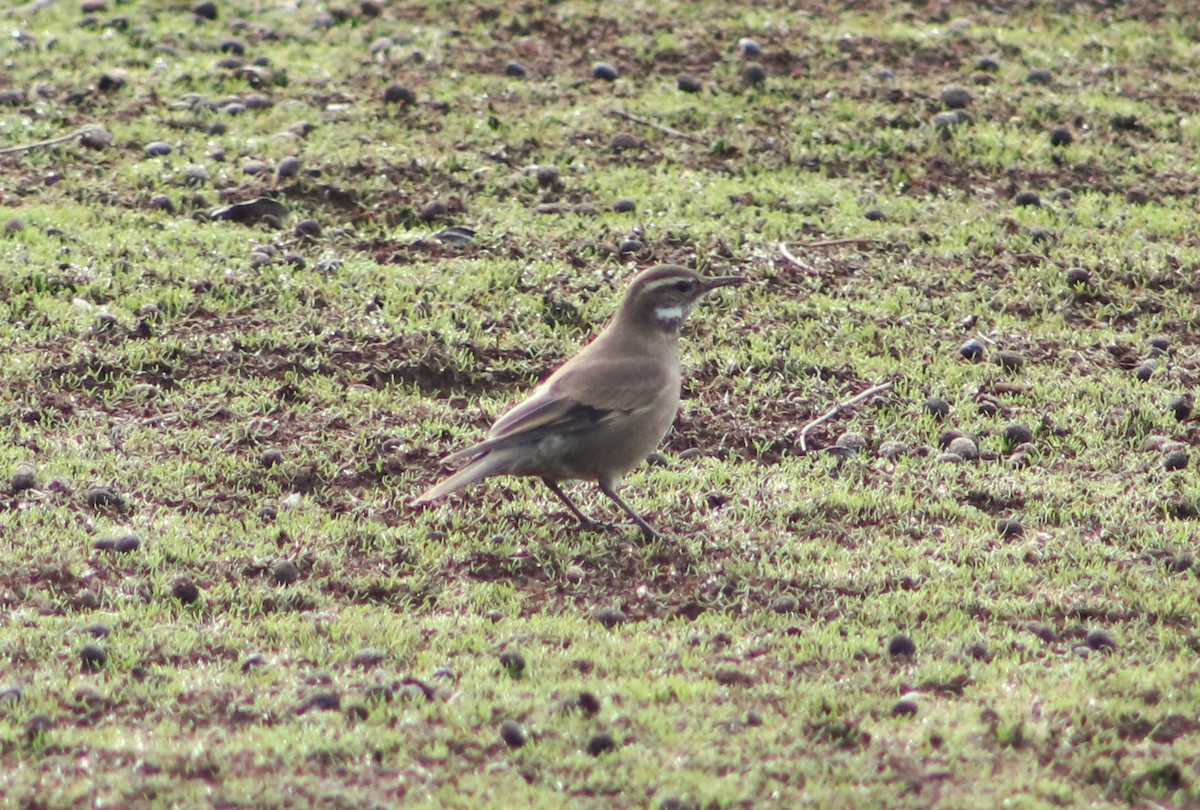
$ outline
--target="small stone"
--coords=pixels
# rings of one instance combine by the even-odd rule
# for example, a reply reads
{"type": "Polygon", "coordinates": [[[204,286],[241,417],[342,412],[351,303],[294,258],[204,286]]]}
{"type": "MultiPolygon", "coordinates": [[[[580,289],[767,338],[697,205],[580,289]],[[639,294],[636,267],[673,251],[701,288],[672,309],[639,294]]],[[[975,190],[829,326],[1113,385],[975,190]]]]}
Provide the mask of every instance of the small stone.
{"type": "Polygon", "coordinates": [[[980,86],[987,86],[993,84],[995,81],[995,76],[990,73],[977,71],[970,74],[970,79],[971,83],[980,86]]]}
{"type": "Polygon", "coordinates": [[[243,661],[241,668],[244,675],[254,669],[266,665],[267,659],[261,654],[255,653],[246,657],[243,661]]]}
{"type": "Polygon", "coordinates": [[[22,691],[19,687],[13,686],[0,687],[0,707],[7,707],[20,702],[23,696],[22,691]]]}
{"type": "Polygon", "coordinates": [[[1015,195],[1013,199],[1015,205],[1019,207],[1040,207],[1041,204],[1039,196],[1034,192],[1030,191],[1024,191],[1015,195]]]}
{"type": "Polygon", "coordinates": [[[618,246],[617,253],[622,256],[627,255],[636,254],[642,251],[645,246],[641,241],[634,239],[626,239],[618,246]]]}
{"type": "Polygon", "coordinates": [[[175,205],[169,196],[165,194],[155,194],[150,199],[148,204],[150,209],[155,210],[164,211],[170,213],[175,210],[175,205]]]}
{"type": "Polygon", "coordinates": [[[962,344],[959,349],[960,355],[965,359],[972,361],[976,361],[983,358],[985,351],[985,347],[983,343],[976,339],[969,339],[962,344]]]}
{"type": "Polygon", "coordinates": [[[1003,436],[1003,440],[1006,445],[1011,448],[1033,441],[1033,433],[1028,427],[1014,423],[1006,426],[1003,436]]]}
{"type": "Polygon", "coordinates": [[[626,622],[626,617],[624,612],[616,608],[603,607],[596,611],[594,618],[607,628],[611,628],[626,622]]]}
{"type": "Polygon", "coordinates": [[[1086,640],[1087,645],[1094,650],[1111,649],[1115,649],[1116,645],[1116,641],[1113,635],[1107,631],[1100,629],[1091,630],[1087,635],[1086,640]]]}
{"type": "Polygon", "coordinates": [[[991,662],[994,657],[988,648],[983,644],[977,642],[966,649],[966,656],[971,659],[976,661],[991,662]]]}
{"type": "Polygon", "coordinates": [[[510,61],[505,65],[504,72],[505,75],[513,78],[526,78],[528,75],[528,70],[521,62],[515,61],[510,61]]]}
{"type": "Polygon", "coordinates": [[[25,221],[19,217],[14,216],[6,221],[4,225],[4,230],[6,234],[12,234],[22,232],[25,228],[25,221]]]}
{"type": "Polygon", "coordinates": [[[564,572],[564,577],[572,584],[578,585],[583,581],[586,575],[582,566],[575,564],[568,567],[564,572]]]}
{"type": "Polygon", "coordinates": [[[972,438],[966,436],[962,436],[952,440],[948,447],[948,452],[957,455],[965,460],[972,461],[979,459],[979,450],[977,444],[972,438]]]}
{"type": "Polygon", "coordinates": [[[1136,115],[1130,114],[1115,114],[1111,120],[1112,128],[1116,131],[1137,131],[1141,126],[1136,115]]]}
{"type": "Polygon", "coordinates": [[[288,157],[281,160],[276,170],[276,178],[281,180],[296,177],[299,173],[302,164],[299,158],[293,157],[288,157]]]}
{"type": "Polygon", "coordinates": [[[267,174],[270,169],[270,165],[266,160],[250,159],[243,162],[242,167],[243,173],[252,176],[267,174]]]}
{"type": "Polygon", "coordinates": [[[180,576],[173,580],[171,584],[171,593],[173,597],[183,604],[192,604],[199,600],[200,593],[199,589],[191,579],[185,576],[180,576]]]}
{"type": "Polygon", "coordinates": [[[950,405],[948,401],[941,397],[929,397],[924,402],[922,407],[924,412],[928,415],[936,419],[942,419],[949,415],[950,411],[950,405]]]}
{"type": "Polygon", "coordinates": [[[935,461],[939,463],[956,464],[960,464],[964,463],[964,459],[956,453],[945,452],[940,454],[936,457],[935,461]]]}
{"type": "Polygon", "coordinates": [[[948,85],[940,92],[940,99],[945,106],[950,110],[956,110],[965,108],[972,102],[973,96],[968,89],[959,85],[948,85]]]}
{"type": "Polygon", "coordinates": [[[265,468],[269,469],[274,467],[283,462],[283,454],[281,450],[277,448],[270,448],[263,451],[260,457],[260,464],[265,468]]]}
{"type": "Polygon", "coordinates": [[[364,669],[368,669],[379,666],[387,659],[387,655],[384,651],[372,648],[365,648],[357,652],[352,656],[351,661],[352,666],[364,669]]]}
{"type": "Polygon", "coordinates": [[[367,706],[360,704],[355,704],[348,707],[345,712],[348,721],[354,722],[368,719],[370,714],[370,710],[367,706]]]}
{"type": "Polygon", "coordinates": [[[700,93],[703,89],[703,83],[697,77],[687,74],[680,74],[677,78],[677,87],[681,92],[688,93],[700,93]]]}
{"type": "Polygon", "coordinates": [[[100,551],[113,551],[119,553],[129,553],[136,550],[140,547],[140,539],[135,535],[129,534],[119,536],[102,538],[96,541],[93,545],[94,549],[100,551]]]}
{"type": "Polygon", "coordinates": [[[628,213],[636,211],[636,203],[634,200],[626,198],[622,198],[613,203],[612,208],[613,211],[619,213],[628,213]]]}
{"type": "Polygon", "coordinates": [[[1140,381],[1149,381],[1153,376],[1156,371],[1158,366],[1157,362],[1151,359],[1144,362],[1137,367],[1134,373],[1136,378],[1140,381]]]}
{"type": "Polygon", "coordinates": [[[1070,145],[1074,139],[1072,132],[1066,127],[1056,127],[1051,130],[1049,135],[1051,146],[1058,148],[1070,145]]]}
{"type": "MultiPolygon", "coordinates": [[[[1190,416],[1194,406],[1194,397],[1190,394],[1184,394],[1175,398],[1168,407],[1175,417],[1177,421],[1186,421],[1190,416]]],[[[16,491],[16,478],[14,475],[14,482],[13,487],[16,491]]]]}
{"type": "Polygon", "coordinates": [[[247,110],[247,106],[243,102],[235,101],[227,104],[222,108],[222,112],[231,116],[236,116],[242,114],[247,110]]]}
{"type": "Polygon", "coordinates": [[[615,66],[606,62],[595,62],[592,68],[592,74],[594,78],[606,81],[614,81],[619,78],[619,74],[615,66]]]}
{"type": "Polygon", "coordinates": [[[915,701],[908,699],[902,699],[892,706],[891,715],[894,717],[908,717],[915,716],[918,711],[918,707],[915,701]]]}
{"type": "Polygon", "coordinates": [[[864,216],[868,221],[877,222],[883,222],[889,220],[887,215],[880,207],[871,207],[864,212],[864,216]]]}
{"type": "Polygon", "coordinates": [[[1163,465],[1165,470],[1170,471],[1176,471],[1185,469],[1188,465],[1189,459],[1187,452],[1184,450],[1177,450],[1168,454],[1164,460],[1163,465]]]}
{"type": "Polygon", "coordinates": [[[359,7],[360,14],[366,18],[374,18],[378,17],[382,14],[383,8],[382,4],[376,0],[361,0],[359,7]]]}
{"type": "Polygon", "coordinates": [[[966,122],[958,112],[950,112],[942,112],[935,115],[932,121],[934,127],[943,138],[948,138],[952,133],[953,129],[966,122]]]}
{"type": "Polygon", "coordinates": [[[218,12],[216,4],[210,0],[202,0],[192,6],[191,11],[196,17],[209,20],[216,20],[218,16],[218,12]]]}
{"type": "Polygon", "coordinates": [[[80,135],[80,144],[88,148],[95,149],[101,149],[111,145],[113,141],[113,137],[107,129],[99,125],[93,125],[86,128],[80,135]]]}
{"type": "Polygon", "coordinates": [[[287,586],[293,584],[299,579],[300,573],[299,569],[291,560],[284,560],[275,564],[271,570],[271,577],[275,584],[287,586]]]}
{"type": "Polygon", "coordinates": [[[108,636],[112,629],[104,623],[96,622],[81,628],[80,632],[90,635],[94,638],[103,638],[108,636]]]}
{"type": "Polygon", "coordinates": [[[83,646],[80,651],[80,657],[83,671],[92,672],[103,669],[107,663],[108,656],[105,650],[98,645],[89,643],[83,646]]]}
{"type": "Polygon", "coordinates": [[[1065,203],[1070,203],[1073,199],[1073,194],[1071,190],[1063,187],[1060,187],[1051,192],[1051,198],[1055,201],[1065,203]]]}
{"type": "Polygon", "coordinates": [[[22,464],[17,467],[10,479],[10,489],[14,494],[34,489],[37,485],[35,468],[29,464],[22,464]]]}
{"type": "Polygon", "coordinates": [[[49,715],[42,713],[37,713],[30,716],[26,722],[24,728],[24,733],[26,740],[32,742],[37,740],[53,729],[55,725],[54,721],[49,715]]]}
{"type": "Polygon", "coordinates": [[[1064,279],[1069,287],[1085,287],[1089,285],[1091,281],[1091,275],[1089,271],[1081,267],[1072,267],[1067,272],[1064,279]]]}
{"type": "Polygon", "coordinates": [[[549,165],[537,167],[535,174],[536,180],[539,186],[546,187],[551,187],[557,185],[560,181],[560,171],[557,166],[549,165]]]}
{"type": "Polygon", "coordinates": [[[1023,366],[1025,361],[1023,356],[1019,353],[1008,351],[1002,351],[996,353],[993,358],[993,362],[1004,370],[1011,371],[1019,371],[1023,366]]]}
{"type": "Polygon", "coordinates": [[[910,658],[916,654],[916,645],[912,639],[904,635],[896,635],[890,639],[887,645],[887,650],[888,654],[894,657],[901,657],[910,658]]]}
{"type": "Polygon", "coordinates": [[[338,691],[330,689],[331,690],[321,690],[313,693],[309,698],[307,702],[307,707],[314,709],[326,711],[336,711],[340,710],[341,704],[341,697],[338,691]]]}
{"type": "Polygon", "coordinates": [[[427,222],[439,219],[445,217],[449,212],[449,208],[445,202],[435,200],[428,203],[419,211],[418,216],[422,221],[427,222]]]}
{"type": "Polygon", "coordinates": [[[979,58],[975,65],[977,70],[989,72],[997,72],[1000,68],[1000,64],[999,59],[993,56],[984,56],[979,58]]]}
{"type": "Polygon", "coordinates": [[[615,750],[617,745],[615,740],[610,733],[601,732],[594,735],[589,741],[587,745],[587,753],[593,757],[597,757],[605,753],[615,750]]]}
{"type": "Polygon", "coordinates": [[[153,141],[146,146],[145,151],[148,156],[155,157],[168,155],[173,151],[173,147],[168,143],[161,141],[153,141]]]}
{"type": "Polygon", "coordinates": [[[761,56],[762,50],[760,43],[751,38],[742,38],[738,40],[737,46],[738,54],[744,58],[753,58],[761,56]]]}
{"type": "Polygon", "coordinates": [[[639,149],[643,147],[644,141],[630,133],[622,132],[614,134],[610,142],[610,148],[615,152],[619,152],[634,149],[639,149]]]}
{"type": "Polygon", "coordinates": [[[384,101],[388,103],[399,104],[403,106],[410,106],[415,104],[417,100],[416,95],[412,90],[405,86],[397,84],[393,84],[385,89],[384,96],[384,101]]]}
{"type": "Polygon", "coordinates": [[[890,440],[881,443],[877,452],[878,456],[889,459],[899,458],[907,453],[909,448],[905,442],[890,440]]]}
{"type": "Polygon", "coordinates": [[[1192,569],[1195,564],[1194,558],[1189,554],[1185,553],[1171,559],[1167,562],[1167,570],[1172,573],[1182,573],[1192,569]]]}
{"type": "Polygon", "coordinates": [[[743,84],[749,87],[757,86],[763,84],[767,77],[766,69],[760,64],[756,62],[751,62],[744,65],[740,73],[741,80],[743,84]]]}
{"type": "Polygon", "coordinates": [[[517,749],[525,746],[528,740],[526,732],[521,725],[513,721],[506,721],[501,724],[499,732],[502,740],[509,748],[517,749]]]}
{"type": "Polygon", "coordinates": [[[320,236],[322,232],[322,228],[319,222],[313,219],[300,219],[294,227],[294,231],[297,236],[314,239],[320,236]]]}
{"type": "Polygon", "coordinates": [[[793,596],[784,595],[776,598],[771,606],[771,610],[778,614],[789,614],[796,613],[799,607],[799,601],[793,596]]]}
{"type": "Polygon", "coordinates": [[[847,431],[840,435],[836,440],[836,444],[849,450],[856,453],[864,450],[867,446],[867,438],[862,434],[857,432],[847,431]]]}
{"type": "Polygon", "coordinates": [[[1015,519],[1001,519],[997,521],[997,532],[1003,538],[1014,538],[1024,536],[1025,530],[1021,522],[1015,519]]]}
{"type": "Polygon", "coordinates": [[[245,55],[246,49],[245,43],[235,38],[227,38],[219,42],[217,48],[218,52],[233,54],[239,56],[245,55]]]}
{"type": "Polygon", "coordinates": [[[503,669],[513,678],[519,678],[523,676],[526,668],[526,662],[523,655],[519,651],[513,650],[506,650],[499,655],[499,661],[503,669]]]}
{"type": "Polygon", "coordinates": [[[576,703],[585,716],[590,718],[596,716],[601,709],[602,705],[600,699],[591,692],[584,691],[579,694],[576,703]]]}
{"type": "Polygon", "coordinates": [[[1036,68],[1029,71],[1026,78],[1027,83],[1042,85],[1049,85],[1053,83],[1053,75],[1051,71],[1043,68],[1036,68]]]}

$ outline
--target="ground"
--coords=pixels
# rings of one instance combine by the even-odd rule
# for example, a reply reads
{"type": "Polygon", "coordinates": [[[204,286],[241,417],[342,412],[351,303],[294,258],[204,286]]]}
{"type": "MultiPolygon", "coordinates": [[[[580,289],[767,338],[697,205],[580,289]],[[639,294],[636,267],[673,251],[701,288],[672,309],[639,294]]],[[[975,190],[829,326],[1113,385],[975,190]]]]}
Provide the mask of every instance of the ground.
{"type": "Polygon", "coordinates": [[[1200,803],[1200,711],[1194,391],[1200,378],[1200,242],[1196,227],[1200,27],[1183,3],[795,3],[760,10],[721,3],[468,3],[38,0],[8,10],[0,91],[0,470],[0,796],[16,807],[572,806],[581,808],[1194,806],[1200,803]],[[600,329],[635,271],[662,261],[752,280],[708,299],[684,330],[684,407],[659,456],[630,475],[623,494],[665,534],[648,543],[588,484],[571,487],[607,528],[586,534],[539,483],[497,479],[425,509],[409,501],[444,474],[439,458],[483,437],[493,418],[600,329]]]}

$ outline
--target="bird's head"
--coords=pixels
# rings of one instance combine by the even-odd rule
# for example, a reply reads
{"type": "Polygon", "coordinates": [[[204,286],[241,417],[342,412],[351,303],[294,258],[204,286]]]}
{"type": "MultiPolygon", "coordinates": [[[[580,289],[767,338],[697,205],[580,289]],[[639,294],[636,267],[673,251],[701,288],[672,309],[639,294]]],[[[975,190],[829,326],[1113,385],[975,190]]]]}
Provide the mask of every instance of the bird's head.
{"type": "Polygon", "coordinates": [[[743,283],[748,279],[740,276],[705,277],[687,268],[674,265],[658,265],[642,272],[635,277],[628,287],[621,307],[620,316],[653,327],[670,331],[677,331],[697,302],[707,293],[720,287],[743,283]]]}

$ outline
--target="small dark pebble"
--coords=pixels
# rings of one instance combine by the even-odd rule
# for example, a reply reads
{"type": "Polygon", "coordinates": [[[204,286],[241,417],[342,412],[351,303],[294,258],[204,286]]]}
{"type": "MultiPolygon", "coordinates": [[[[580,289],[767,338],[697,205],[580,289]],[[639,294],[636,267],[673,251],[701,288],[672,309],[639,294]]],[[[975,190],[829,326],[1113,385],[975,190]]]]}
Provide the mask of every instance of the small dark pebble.
{"type": "Polygon", "coordinates": [[[953,129],[966,122],[962,116],[957,112],[952,111],[950,112],[942,112],[935,115],[932,121],[934,127],[943,138],[949,138],[953,129]]]}
{"type": "Polygon", "coordinates": [[[34,467],[26,464],[21,464],[14,472],[10,480],[10,489],[14,494],[35,488],[37,484],[36,479],[36,471],[34,467]]]}
{"type": "Polygon", "coordinates": [[[594,735],[589,741],[587,747],[587,753],[594,757],[598,756],[616,749],[617,745],[615,740],[610,733],[601,732],[594,735]]]}
{"type": "Polygon", "coordinates": [[[1005,444],[1012,447],[1033,441],[1033,433],[1028,427],[1014,423],[1006,426],[1003,436],[1005,444]]]}
{"type": "Polygon", "coordinates": [[[644,145],[644,141],[637,137],[629,133],[623,132],[618,132],[612,138],[610,142],[610,148],[617,152],[634,149],[639,149],[644,145]]]}
{"type": "Polygon", "coordinates": [[[108,636],[112,629],[106,624],[96,622],[83,627],[80,632],[90,635],[95,638],[103,638],[108,636]]]}
{"type": "Polygon", "coordinates": [[[281,160],[276,170],[276,179],[289,179],[298,175],[301,167],[301,162],[299,158],[293,157],[288,157],[281,160]]]}
{"type": "Polygon", "coordinates": [[[618,255],[623,255],[636,254],[643,250],[644,244],[638,240],[632,239],[630,240],[624,240],[618,247],[618,255]]]}
{"type": "Polygon", "coordinates": [[[1171,343],[1170,338],[1164,335],[1153,335],[1147,339],[1147,343],[1152,347],[1164,351],[1169,351],[1171,347],[1171,343]]]}
{"type": "Polygon", "coordinates": [[[108,660],[108,656],[105,650],[97,644],[85,644],[80,651],[80,656],[82,667],[84,671],[97,671],[104,668],[108,660]]]}
{"type": "Polygon", "coordinates": [[[1091,280],[1091,275],[1089,271],[1081,267],[1072,267],[1067,272],[1065,276],[1065,280],[1068,286],[1075,287],[1086,286],[1090,284],[1091,280]]]}
{"type": "Polygon", "coordinates": [[[1189,554],[1183,554],[1169,560],[1167,564],[1168,571],[1172,573],[1183,573],[1193,568],[1194,564],[1194,558],[1189,554]]]}
{"type": "Polygon", "coordinates": [[[737,44],[737,49],[740,55],[745,58],[751,58],[760,56],[762,52],[761,44],[751,38],[740,38],[737,44]]]}
{"type": "Polygon", "coordinates": [[[1064,147],[1070,145],[1074,139],[1072,132],[1067,127],[1055,127],[1050,132],[1050,142],[1052,147],[1064,147]]]}
{"type": "Polygon", "coordinates": [[[1057,641],[1057,635],[1053,628],[1044,624],[1033,624],[1028,627],[1030,632],[1046,643],[1053,643],[1057,641]]]}
{"type": "Polygon", "coordinates": [[[224,53],[228,53],[240,56],[244,55],[246,51],[245,45],[242,41],[235,38],[228,38],[221,41],[218,45],[218,51],[224,53]]]}
{"type": "Polygon", "coordinates": [[[122,500],[110,487],[92,487],[87,491],[86,498],[87,504],[92,508],[98,510],[113,508],[120,508],[122,504],[122,500]]]}
{"type": "Polygon", "coordinates": [[[378,0],[361,0],[359,7],[360,14],[366,18],[374,18],[378,17],[382,14],[383,6],[378,0]]]}
{"type": "Polygon", "coordinates": [[[1033,227],[1027,230],[1030,240],[1034,244],[1053,244],[1057,239],[1055,232],[1050,229],[1041,227],[1033,227]]]}
{"type": "Polygon", "coordinates": [[[149,207],[154,210],[164,211],[170,213],[174,212],[175,206],[173,202],[169,196],[165,194],[154,194],[149,201],[149,207]]]}
{"type": "Polygon", "coordinates": [[[962,344],[959,349],[960,356],[968,360],[975,361],[981,359],[985,352],[985,347],[983,343],[976,339],[969,339],[962,344]]]}
{"type": "Polygon", "coordinates": [[[745,65],[741,71],[741,79],[744,85],[749,86],[755,86],[763,84],[767,77],[765,68],[760,64],[756,62],[752,62],[745,65]]]}
{"type": "Polygon", "coordinates": [[[996,57],[990,56],[982,56],[976,63],[976,69],[988,72],[997,72],[1000,68],[1000,62],[996,57]]]}
{"type": "Polygon", "coordinates": [[[940,99],[947,109],[954,110],[962,109],[968,106],[973,99],[971,92],[960,85],[951,85],[944,88],[940,95],[940,99]]]}
{"type": "Polygon", "coordinates": [[[898,635],[891,638],[887,645],[887,652],[894,657],[912,657],[916,652],[916,646],[912,639],[904,635],[898,635]]]}
{"type": "Polygon", "coordinates": [[[794,597],[785,595],[776,598],[770,607],[772,611],[779,614],[791,614],[796,612],[799,607],[799,601],[794,597]]]}
{"type": "Polygon", "coordinates": [[[923,404],[923,409],[925,413],[937,419],[945,418],[950,413],[950,404],[944,398],[938,397],[930,397],[925,400],[923,404]]]}
{"type": "Polygon", "coordinates": [[[379,666],[386,660],[387,654],[382,650],[371,648],[365,648],[357,652],[352,656],[351,661],[352,666],[364,669],[368,669],[379,666]]]}
{"type": "Polygon", "coordinates": [[[499,731],[500,736],[503,741],[508,747],[516,749],[525,746],[528,740],[526,732],[519,724],[514,721],[506,721],[501,724],[499,731]]]}
{"type": "Polygon", "coordinates": [[[1053,75],[1050,70],[1042,68],[1036,68],[1029,71],[1026,78],[1027,82],[1032,84],[1047,85],[1053,83],[1053,75]]]}
{"type": "Polygon", "coordinates": [[[526,662],[524,657],[519,651],[513,650],[506,650],[499,655],[499,662],[504,669],[514,678],[518,678],[522,676],[526,668],[526,662]]]}
{"type": "Polygon", "coordinates": [[[528,70],[523,64],[517,61],[510,61],[505,66],[504,72],[506,76],[514,78],[526,78],[528,75],[528,70]]]}
{"type": "Polygon", "coordinates": [[[684,93],[700,93],[703,89],[703,84],[698,78],[688,74],[680,74],[677,78],[677,88],[684,93]]]}
{"type": "Polygon", "coordinates": [[[192,6],[191,11],[197,17],[209,20],[215,20],[218,16],[218,12],[216,4],[210,0],[203,0],[192,6]]]}
{"type": "Polygon", "coordinates": [[[256,653],[248,656],[243,660],[241,668],[243,673],[247,673],[256,668],[263,666],[267,663],[265,656],[261,654],[256,653]]]}
{"type": "Polygon", "coordinates": [[[27,740],[32,742],[53,729],[55,724],[53,719],[49,715],[42,713],[38,713],[30,716],[27,720],[24,726],[24,733],[27,740]]]}
{"type": "Polygon", "coordinates": [[[990,662],[994,657],[990,650],[982,643],[975,643],[966,649],[966,655],[971,659],[977,661],[990,662]]]}
{"type": "Polygon", "coordinates": [[[600,699],[590,692],[585,691],[579,694],[577,701],[579,707],[587,717],[593,717],[598,714],[601,708],[601,703],[600,699]]]}
{"type": "MultiPolygon", "coordinates": [[[[1175,417],[1177,421],[1186,421],[1190,416],[1194,406],[1194,399],[1192,395],[1188,394],[1177,396],[1171,403],[1169,408],[1175,417]]],[[[16,490],[15,475],[13,488],[16,490]]]]}
{"type": "Polygon", "coordinates": [[[557,166],[549,165],[536,167],[535,176],[536,180],[539,186],[548,187],[558,184],[560,180],[560,171],[557,166]]]}
{"type": "Polygon", "coordinates": [[[283,454],[281,450],[276,448],[270,448],[263,451],[260,457],[260,462],[263,467],[269,469],[283,462],[283,454]]]}
{"type": "Polygon", "coordinates": [[[196,602],[199,598],[200,593],[199,589],[191,579],[185,576],[181,576],[172,581],[171,586],[171,593],[174,598],[185,604],[191,604],[196,602]]]}
{"type": "Polygon", "coordinates": [[[322,690],[311,695],[307,702],[308,707],[320,710],[335,711],[340,709],[341,701],[340,693],[335,690],[322,690]]]}
{"type": "Polygon", "coordinates": [[[98,540],[93,544],[93,549],[101,551],[114,551],[120,553],[128,553],[137,550],[140,546],[140,540],[136,535],[130,534],[118,536],[102,538],[98,540]]]}
{"type": "Polygon", "coordinates": [[[993,362],[1002,368],[1009,371],[1015,371],[1020,370],[1023,366],[1025,361],[1023,356],[1018,353],[1007,351],[1001,351],[994,355],[993,362]]]}
{"type": "Polygon", "coordinates": [[[621,609],[605,607],[596,611],[595,616],[596,620],[606,627],[611,628],[626,622],[626,616],[621,609]]]}
{"type": "Polygon", "coordinates": [[[1188,453],[1184,450],[1177,450],[1168,454],[1164,460],[1163,465],[1165,470],[1170,471],[1176,471],[1185,469],[1188,465],[1188,453]]]}
{"type": "Polygon", "coordinates": [[[264,522],[270,522],[275,520],[278,516],[278,512],[276,508],[271,506],[265,506],[260,508],[257,515],[260,520],[264,522]]]}
{"type": "Polygon", "coordinates": [[[1037,207],[1041,205],[1040,198],[1035,192],[1029,191],[1023,191],[1014,196],[1014,204],[1020,207],[1037,207]]]}
{"type": "Polygon", "coordinates": [[[1021,537],[1026,533],[1022,523],[1018,520],[1014,519],[1001,519],[997,521],[997,532],[1001,537],[1008,538],[1021,537]]]}
{"type": "Polygon", "coordinates": [[[368,707],[364,705],[356,703],[348,707],[345,712],[348,721],[352,722],[365,720],[369,717],[370,711],[368,707]]]}
{"type": "Polygon", "coordinates": [[[606,81],[615,81],[620,76],[615,66],[606,62],[596,62],[592,68],[592,74],[594,78],[606,81]]]}
{"type": "Polygon", "coordinates": [[[448,206],[443,202],[435,200],[422,207],[418,214],[419,219],[425,222],[432,221],[443,217],[447,215],[449,211],[448,206]]]}
{"type": "Polygon", "coordinates": [[[388,103],[392,103],[408,105],[412,105],[416,103],[416,94],[410,89],[404,85],[393,84],[386,88],[384,94],[384,101],[388,103]]]}
{"type": "Polygon", "coordinates": [[[1140,128],[1140,124],[1136,115],[1128,114],[1117,114],[1112,117],[1111,122],[1112,128],[1117,131],[1135,131],[1140,128]]]}
{"type": "Polygon", "coordinates": [[[283,585],[290,585],[296,582],[299,578],[300,572],[297,566],[292,562],[288,560],[277,562],[271,569],[271,575],[272,579],[276,584],[283,585]]]}
{"type": "Polygon", "coordinates": [[[892,707],[891,714],[894,717],[906,717],[915,716],[918,711],[918,707],[915,701],[907,699],[901,699],[892,707]]]}
{"type": "Polygon", "coordinates": [[[1136,378],[1140,381],[1149,381],[1153,376],[1157,368],[1157,364],[1153,361],[1146,361],[1136,368],[1134,373],[1136,378]]]}
{"type": "Polygon", "coordinates": [[[320,236],[322,232],[322,228],[318,221],[313,219],[301,219],[295,224],[294,229],[296,235],[308,238],[316,238],[320,236]]]}
{"type": "Polygon", "coordinates": [[[634,212],[636,209],[636,203],[634,200],[626,198],[622,198],[613,203],[612,210],[618,213],[625,213],[634,212]]]}
{"type": "Polygon", "coordinates": [[[878,207],[871,207],[864,212],[864,216],[868,221],[879,222],[888,221],[888,216],[884,211],[878,207]]]}
{"type": "Polygon", "coordinates": [[[1096,650],[1105,649],[1114,649],[1116,646],[1116,641],[1113,635],[1105,630],[1096,629],[1091,631],[1087,634],[1086,641],[1089,647],[1096,650]]]}

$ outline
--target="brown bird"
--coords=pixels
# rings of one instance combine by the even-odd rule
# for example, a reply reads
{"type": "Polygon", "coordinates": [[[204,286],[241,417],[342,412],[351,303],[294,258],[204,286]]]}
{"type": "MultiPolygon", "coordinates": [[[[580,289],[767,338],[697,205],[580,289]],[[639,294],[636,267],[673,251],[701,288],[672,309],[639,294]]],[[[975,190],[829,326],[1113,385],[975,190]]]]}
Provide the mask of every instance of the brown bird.
{"type": "Polygon", "coordinates": [[[634,277],[614,318],[590,344],[558,369],[521,402],[495,421],[486,440],[447,456],[445,464],[472,458],[464,467],[414,500],[415,505],[438,499],[491,475],[538,476],[588,530],[597,527],[562,490],[558,482],[571,479],[591,480],[633,519],[648,540],[658,535],[651,525],[615,492],[621,478],[656,448],[674,421],[679,406],[681,379],[679,331],[690,311],[705,294],[717,288],[747,281],[738,275],[707,278],[685,267],[659,264],[634,277]]]}

